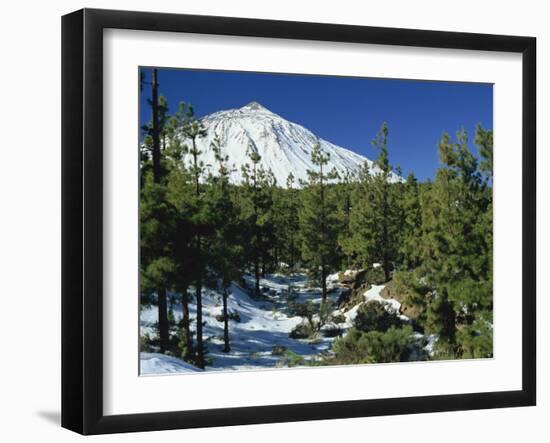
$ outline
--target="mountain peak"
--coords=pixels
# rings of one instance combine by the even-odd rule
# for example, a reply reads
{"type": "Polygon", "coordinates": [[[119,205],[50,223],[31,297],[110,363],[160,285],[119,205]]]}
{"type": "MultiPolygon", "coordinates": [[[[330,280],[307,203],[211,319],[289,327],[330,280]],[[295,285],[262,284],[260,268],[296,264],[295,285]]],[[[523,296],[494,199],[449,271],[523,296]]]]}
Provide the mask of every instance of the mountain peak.
{"type": "Polygon", "coordinates": [[[256,101],[252,101],[239,108],[234,108],[218,111],[204,117],[204,121],[215,120],[222,120],[227,118],[234,119],[251,118],[255,119],[257,118],[264,119],[267,117],[270,119],[282,118],[271,111],[258,102],[256,101]]]}
{"type": "MultiPolygon", "coordinates": [[[[232,166],[231,181],[236,184],[244,181],[242,166],[249,164],[250,160],[246,153],[252,144],[261,158],[261,165],[267,170],[271,170],[279,186],[286,186],[288,176],[291,171],[295,179],[295,186],[299,185],[300,180],[307,180],[309,176],[308,171],[318,169],[311,159],[313,149],[319,143],[324,151],[330,154],[327,170],[335,169],[341,175],[360,168],[366,160],[373,169],[372,161],[354,152],[321,139],[309,130],[272,112],[255,100],[239,108],[224,110],[206,116],[202,119],[207,135],[196,141],[197,147],[202,153],[202,159],[207,166],[217,164],[215,154],[211,147],[213,141],[217,136],[221,143],[225,155],[229,156],[229,162],[232,166]]],[[[189,156],[184,159],[185,163],[193,161],[189,156]]],[[[400,178],[392,176],[392,181],[400,178]]],[[[211,171],[215,172],[215,165],[211,171]]]]}
{"type": "Polygon", "coordinates": [[[261,110],[269,111],[266,108],[259,103],[255,101],[252,101],[250,102],[241,108],[242,109],[261,110]]]}

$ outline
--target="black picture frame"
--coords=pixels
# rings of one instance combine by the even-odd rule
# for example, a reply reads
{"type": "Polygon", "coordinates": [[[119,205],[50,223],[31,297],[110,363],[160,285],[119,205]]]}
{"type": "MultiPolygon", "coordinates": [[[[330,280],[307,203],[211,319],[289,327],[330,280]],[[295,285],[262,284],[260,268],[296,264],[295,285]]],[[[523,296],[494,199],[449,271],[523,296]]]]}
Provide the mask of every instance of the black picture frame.
{"type": "Polygon", "coordinates": [[[536,38],[525,37],[386,28],[158,13],[83,9],[64,16],[62,20],[62,426],[83,434],[93,434],[280,422],[524,406],[536,405],[536,84],[536,38]],[[522,54],[523,75],[522,120],[523,245],[522,272],[522,390],[476,393],[298,404],[281,404],[260,406],[106,416],[103,412],[102,274],[103,258],[103,187],[102,183],[103,165],[103,87],[103,31],[109,28],[308,40],[508,52],[522,54]]]}

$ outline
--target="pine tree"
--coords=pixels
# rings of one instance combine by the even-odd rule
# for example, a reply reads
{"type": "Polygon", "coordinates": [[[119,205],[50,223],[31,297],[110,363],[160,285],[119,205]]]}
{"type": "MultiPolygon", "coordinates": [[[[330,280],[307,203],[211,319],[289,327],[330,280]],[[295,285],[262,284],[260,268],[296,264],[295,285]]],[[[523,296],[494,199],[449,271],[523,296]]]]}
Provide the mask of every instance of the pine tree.
{"type": "MultiPolygon", "coordinates": [[[[162,165],[160,139],[160,135],[163,129],[164,122],[160,119],[161,113],[165,113],[167,106],[165,98],[161,105],[159,101],[159,93],[158,70],[152,68],[151,77],[151,97],[149,101],[152,111],[152,121],[145,128],[147,134],[143,144],[145,152],[150,151],[152,162],[149,164],[147,155],[143,156],[143,149],[141,158],[143,166],[141,170],[140,184],[142,188],[143,201],[147,201],[149,196],[154,195],[158,201],[154,202],[149,200],[149,207],[141,212],[143,226],[150,224],[155,224],[155,220],[147,217],[155,217],[165,213],[160,209],[164,204],[165,192],[163,179],[164,175],[162,165]],[[152,183],[146,183],[147,170],[152,168],[152,183]],[[152,206],[156,204],[160,207],[153,210],[152,206]]],[[[149,242],[157,243],[153,238],[145,236],[142,240],[144,251],[150,251],[142,253],[143,269],[145,273],[151,272],[156,276],[152,279],[159,285],[156,289],[158,309],[158,323],[160,347],[160,352],[166,352],[169,347],[169,330],[167,304],[167,293],[165,285],[168,279],[166,270],[162,273],[164,277],[160,278],[159,272],[146,269],[154,263],[158,266],[161,262],[166,264],[168,259],[159,246],[148,249],[149,242]],[[146,255],[151,252],[159,255],[156,257],[146,255]]],[[[156,229],[158,238],[168,238],[162,232],[162,224],[156,229]]],[[[143,278],[148,279],[147,274],[143,278]]],[[[161,220],[156,220],[157,224],[161,220]]]]}
{"type": "Polygon", "coordinates": [[[247,261],[252,268],[254,276],[254,293],[257,297],[260,293],[260,279],[263,272],[265,272],[267,249],[269,245],[267,239],[272,228],[270,213],[272,202],[273,175],[268,173],[260,164],[261,158],[255,146],[249,145],[247,153],[250,162],[243,165],[241,170],[243,178],[240,203],[243,226],[247,233],[248,240],[244,248],[244,252],[247,261]]]}
{"type": "Polygon", "coordinates": [[[340,227],[338,237],[339,248],[343,253],[343,259],[345,267],[349,269],[352,265],[353,259],[353,247],[349,247],[350,239],[352,235],[351,222],[352,205],[352,197],[357,175],[352,171],[346,170],[343,175],[341,182],[336,185],[338,206],[338,216],[340,220],[340,227]]]}
{"type": "Polygon", "coordinates": [[[182,103],[181,112],[181,125],[180,130],[182,135],[189,141],[186,145],[186,152],[191,158],[191,163],[189,168],[194,188],[194,199],[193,203],[194,211],[192,221],[194,228],[194,258],[197,264],[194,270],[195,272],[194,279],[196,306],[196,336],[197,340],[196,353],[196,365],[200,368],[204,368],[205,364],[205,353],[203,339],[202,300],[203,281],[205,277],[206,262],[205,257],[205,251],[203,247],[203,239],[204,235],[208,230],[208,219],[209,215],[205,208],[204,202],[202,197],[203,191],[201,185],[205,172],[205,167],[204,163],[200,158],[202,153],[197,146],[197,139],[204,137],[206,132],[201,122],[195,118],[193,108],[189,105],[185,110],[185,105],[182,103]]]}
{"type": "MultiPolygon", "coordinates": [[[[152,131],[153,171],[154,183],[159,184],[162,178],[162,170],[160,154],[160,131],[158,93],[159,84],[158,83],[158,72],[156,68],[152,70],[152,131]]],[[[158,292],[159,326],[160,346],[161,352],[165,352],[168,348],[169,344],[169,328],[167,314],[167,296],[165,287],[159,287],[158,292]]]]}
{"type": "Polygon", "coordinates": [[[282,266],[284,270],[291,270],[295,267],[298,257],[297,233],[298,229],[298,191],[295,187],[295,181],[293,173],[289,173],[286,180],[286,188],[276,186],[271,188],[272,196],[272,202],[271,213],[272,227],[269,240],[272,246],[272,253],[273,269],[277,269],[282,266]]]}
{"type": "Polygon", "coordinates": [[[323,151],[319,143],[312,149],[311,160],[317,166],[319,170],[307,170],[308,180],[303,183],[304,187],[302,191],[302,204],[299,216],[302,245],[302,256],[314,278],[318,278],[322,291],[322,300],[326,303],[327,295],[326,278],[338,257],[337,231],[338,225],[336,206],[334,199],[330,196],[328,182],[336,177],[335,171],[328,172],[324,169],[328,163],[330,158],[329,154],[323,151]]]}
{"type": "Polygon", "coordinates": [[[392,268],[397,257],[398,239],[399,230],[398,220],[399,216],[394,189],[392,189],[391,176],[392,168],[389,162],[388,149],[388,126],[385,122],[375,138],[372,142],[373,146],[380,152],[375,163],[377,170],[372,179],[371,221],[370,225],[373,233],[373,255],[381,264],[384,271],[386,281],[389,281],[392,268]]]}
{"type": "Polygon", "coordinates": [[[152,96],[151,100],[152,114],[152,130],[151,128],[152,146],[153,174],[155,183],[160,183],[162,174],[160,154],[160,131],[158,91],[159,86],[158,79],[158,71],[155,67],[152,71],[152,96]]]}
{"type": "Polygon", "coordinates": [[[193,216],[197,211],[195,194],[194,177],[189,168],[187,168],[184,159],[188,149],[182,142],[181,134],[179,130],[185,123],[185,105],[181,104],[178,112],[173,116],[169,118],[166,126],[167,146],[164,151],[167,167],[169,171],[167,179],[167,198],[177,210],[175,217],[176,228],[174,232],[174,260],[176,264],[176,270],[174,274],[174,290],[181,295],[180,303],[182,308],[181,330],[179,336],[180,341],[179,345],[181,358],[191,363],[195,363],[196,359],[191,328],[191,321],[189,311],[189,305],[190,299],[189,288],[193,281],[193,277],[199,273],[200,262],[195,259],[195,234],[196,228],[193,216]]]}
{"type": "Polygon", "coordinates": [[[231,282],[241,277],[242,257],[242,243],[238,209],[233,200],[229,180],[230,171],[228,167],[229,157],[223,154],[219,139],[216,137],[211,145],[218,165],[218,176],[211,175],[209,179],[209,194],[207,198],[209,210],[213,217],[214,237],[210,244],[210,253],[212,266],[217,275],[219,282],[219,288],[222,292],[224,329],[224,352],[230,352],[228,299],[231,282]]]}
{"type": "Polygon", "coordinates": [[[275,186],[272,190],[272,201],[271,214],[272,232],[270,237],[271,247],[271,268],[274,270],[278,270],[284,263],[288,263],[286,259],[285,220],[286,216],[286,190],[275,186]]]}
{"type": "Polygon", "coordinates": [[[391,182],[391,176],[392,168],[389,162],[387,141],[388,133],[388,126],[384,123],[372,143],[375,148],[380,152],[372,170],[366,161],[357,174],[358,182],[352,195],[352,209],[350,218],[351,236],[349,241],[345,246],[345,251],[350,254],[359,266],[369,266],[377,262],[381,264],[386,282],[390,280],[390,273],[398,256],[400,214],[396,196],[396,187],[391,182]]]}
{"type": "Polygon", "coordinates": [[[493,316],[493,299],[492,295],[493,285],[493,191],[492,187],[493,173],[493,131],[484,129],[481,125],[477,125],[474,142],[481,158],[479,165],[479,171],[483,178],[483,182],[476,197],[480,214],[475,227],[479,241],[479,260],[476,267],[477,268],[476,277],[479,283],[481,296],[479,302],[476,302],[474,316],[470,323],[461,332],[459,338],[466,357],[478,358],[483,357],[491,357],[493,353],[493,336],[492,332],[493,316]]]}
{"type": "Polygon", "coordinates": [[[485,130],[479,123],[476,127],[476,132],[474,142],[478,150],[478,152],[482,160],[480,164],[480,171],[485,174],[488,180],[492,180],[493,174],[493,130],[485,130]]]}
{"type": "Polygon", "coordinates": [[[176,210],[166,199],[166,187],[153,181],[152,172],[148,172],[144,178],[140,194],[140,257],[141,293],[156,293],[159,316],[159,340],[160,352],[166,352],[169,348],[168,312],[167,307],[166,289],[171,286],[176,268],[173,258],[173,245],[174,222],[176,218],[176,210]]]}
{"type": "Polygon", "coordinates": [[[284,251],[284,261],[288,264],[290,269],[294,269],[298,260],[299,254],[297,235],[299,227],[298,209],[299,211],[298,191],[295,187],[295,178],[291,171],[286,179],[286,191],[283,195],[283,201],[281,235],[284,251]]]}
{"type": "Polygon", "coordinates": [[[261,166],[263,180],[262,195],[262,217],[260,220],[260,229],[261,275],[264,279],[266,274],[275,270],[279,267],[280,256],[280,239],[276,236],[275,224],[280,215],[275,207],[275,202],[279,193],[275,176],[270,168],[266,170],[261,166]]]}
{"type": "Polygon", "coordinates": [[[477,160],[468,148],[467,134],[463,130],[458,132],[456,142],[445,133],[438,147],[442,166],[438,171],[433,187],[430,206],[426,212],[427,228],[425,237],[427,246],[424,258],[427,278],[434,289],[434,300],[430,305],[428,315],[430,331],[439,334],[442,344],[447,344],[448,351],[456,356],[492,356],[492,349],[487,348],[487,343],[476,339],[481,335],[487,338],[492,320],[492,236],[492,219],[487,221],[486,214],[491,212],[491,197],[482,179],[477,160]]]}
{"type": "Polygon", "coordinates": [[[402,226],[399,237],[399,261],[406,270],[413,270],[420,266],[421,262],[423,242],[423,225],[422,212],[419,187],[417,180],[413,173],[410,173],[405,183],[401,188],[401,194],[399,198],[399,204],[402,216],[402,226]]]}
{"type": "Polygon", "coordinates": [[[373,226],[374,220],[372,214],[373,210],[372,185],[372,177],[368,161],[365,161],[357,173],[357,180],[351,193],[351,203],[349,235],[340,240],[345,256],[349,257],[350,262],[358,267],[367,267],[376,261],[375,257],[374,238],[373,231],[375,227],[373,226]]]}

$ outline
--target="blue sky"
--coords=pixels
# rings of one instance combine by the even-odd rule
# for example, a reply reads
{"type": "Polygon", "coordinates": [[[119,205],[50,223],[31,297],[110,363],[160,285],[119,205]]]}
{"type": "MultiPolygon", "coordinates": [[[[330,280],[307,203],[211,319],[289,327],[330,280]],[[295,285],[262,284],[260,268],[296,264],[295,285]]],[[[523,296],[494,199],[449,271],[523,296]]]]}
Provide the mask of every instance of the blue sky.
{"type": "MultiPolygon", "coordinates": [[[[480,123],[487,128],[493,128],[493,87],[489,84],[442,82],[285,74],[274,74],[174,69],[159,69],[159,91],[167,98],[171,111],[176,109],[181,100],[192,103],[198,118],[223,109],[238,108],[254,100],[286,119],[300,124],[322,138],[372,159],[378,155],[370,143],[383,121],[388,123],[390,160],[394,166],[400,165],[405,176],[412,171],[420,180],[433,179],[438,165],[437,144],[443,132],[453,135],[464,126],[472,139],[476,124],[480,123]]],[[[146,84],[140,96],[141,124],[150,119],[150,109],[146,101],[150,96],[150,86],[146,84]]],[[[144,69],[146,81],[150,81],[150,69],[144,69]]]]}

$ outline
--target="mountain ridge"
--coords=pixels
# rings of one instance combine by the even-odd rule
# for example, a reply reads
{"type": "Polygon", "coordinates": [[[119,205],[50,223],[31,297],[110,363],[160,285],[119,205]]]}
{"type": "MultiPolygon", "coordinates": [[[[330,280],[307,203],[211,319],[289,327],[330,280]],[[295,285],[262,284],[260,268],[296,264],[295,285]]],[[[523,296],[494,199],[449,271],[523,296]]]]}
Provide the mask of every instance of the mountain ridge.
{"type": "MultiPolygon", "coordinates": [[[[261,157],[260,163],[266,170],[270,168],[279,186],[286,187],[287,176],[292,172],[296,185],[302,180],[307,180],[307,169],[318,170],[311,160],[311,151],[318,142],[322,149],[331,156],[325,170],[331,171],[334,167],[341,177],[346,171],[358,170],[366,160],[372,170],[376,171],[373,161],[348,149],[332,143],[317,136],[313,132],[297,123],[292,122],[271,111],[255,100],[241,107],[218,111],[205,116],[200,119],[206,131],[206,136],[196,141],[201,157],[209,172],[215,175],[217,167],[211,144],[217,134],[220,141],[224,154],[228,155],[231,168],[230,180],[234,183],[241,183],[243,178],[240,167],[250,162],[246,151],[252,147],[261,157]]],[[[392,172],[390,179],[393,182],[403,180],[392,172]]],[[[184,158],[187,165],[192,160],[188,153],[184,158]]]]}

